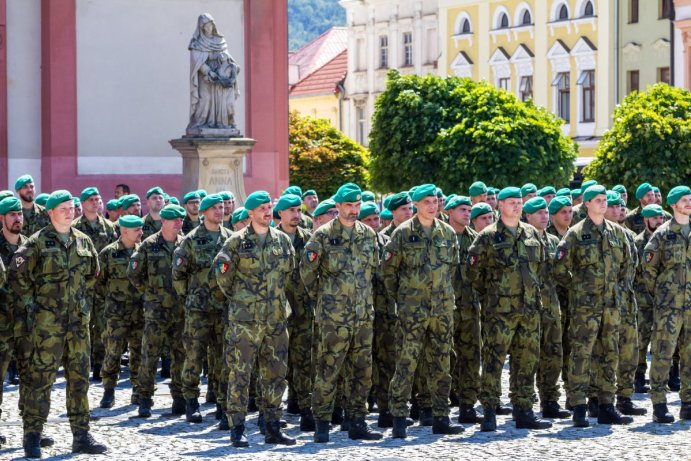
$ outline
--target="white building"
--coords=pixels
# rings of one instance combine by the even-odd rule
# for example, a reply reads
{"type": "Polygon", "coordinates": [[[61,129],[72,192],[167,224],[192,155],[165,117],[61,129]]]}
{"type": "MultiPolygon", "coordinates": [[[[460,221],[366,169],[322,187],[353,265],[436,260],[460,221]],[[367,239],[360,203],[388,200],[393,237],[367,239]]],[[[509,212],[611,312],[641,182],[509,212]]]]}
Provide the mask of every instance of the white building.
{"type": "Polygon", "coordinates": [[[345,82],[346,96],[343,110],[344,132],[362,145],[367,145],[375,99],[385,89],[387,69],[396,68],[403,74],[416,74],[420,75],[437,74],[437,64],[440,52],[438,28],[438,0],[341,0],[340,4],[346,9],[346,23],[348,31],[348,70],[345,82]]]}

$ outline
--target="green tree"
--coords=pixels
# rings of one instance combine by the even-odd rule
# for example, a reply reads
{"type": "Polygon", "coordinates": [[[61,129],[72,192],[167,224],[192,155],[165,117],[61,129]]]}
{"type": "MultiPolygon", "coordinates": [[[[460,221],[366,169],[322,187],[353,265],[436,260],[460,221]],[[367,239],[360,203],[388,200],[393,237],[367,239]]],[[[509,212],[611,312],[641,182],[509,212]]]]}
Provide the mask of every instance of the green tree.
{"type": "Polygon", "coordinates": [[[691,92],[660,83],[649,87],[646,92],[634,92],[628,95],[614,113],[614,122],[611,130],[605,133],[596,152],[596,159],[584,169],[584,175],[607,185],[624,184],[630,192],[643,182],[650,182],[665,191],[677,185],[688,184],[691,180],[691,92]]]}
{"type": "Polygon", "coordinates": [[[369,155],[367,150],[335,128],[327,120],[301,116],[294,110],[289,117],[289,125],[290,183],[299,185],[304,189],[308,188],[315,189],[318,195],[323,199],[334,194],[340,185],[347,182],[354,182],[364,189],[368,183],[368,169],[369,155]]]}
{"type": "Polygon", "coordinates": [[[333,26],[341,26],[345,25],[345,11],[339,3],[339,0],[288,0],[289,49],[295,51],[333,26]]]}
{"type": "Polygon", "coordinates": [[[508,92],[494,88],[490,84],[457,77],[442,78],[434,76],[402,76],[393,69],[388,75],[387,88],[376,101],[369,146],[372,157],[370,172],[373,185],[379,191],[405,190],[415,184],[433,182],[447,192],[464,193],[475,180],[481,180],[496,187],[522,184],[529,181],[558,186],[567,185],[574,171],[573,162],[576,156],[576,144],[561,132],[562,121],[546,110],[536,106],[530,101],[524,103],[508,92]]]}

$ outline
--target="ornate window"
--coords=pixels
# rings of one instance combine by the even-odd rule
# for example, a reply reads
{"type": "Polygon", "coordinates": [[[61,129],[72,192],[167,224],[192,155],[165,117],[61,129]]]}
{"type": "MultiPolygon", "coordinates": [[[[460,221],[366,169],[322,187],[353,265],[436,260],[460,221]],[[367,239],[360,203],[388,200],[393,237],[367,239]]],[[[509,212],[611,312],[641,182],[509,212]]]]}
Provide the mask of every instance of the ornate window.
{"type": "Polygon", "coordinates": [[[519,96],[522,101],[526,101],[533,97],[533,77],[534,76],[530,75],[521,77],[519,88],[519,96]]]}
{"type": "Polygon", "coordinates": [[[570,87],[570,76],[568,72],[559,72],[551,85],[557,88],[557,116],[563,119],[566,123],[570,123],[570,100],[571,96],[570,87]]]}
{"type": "Polygon", "coordinates": [[[413,47],[412,32],[403,32],[403,67],[408,67],[413,66],[413,47]]]}
{"type": "Polygon", "coordinates": [[[522,15],[521,21],[521,25],[531,25],[532,23],[532,18],[529,10],[525,10],[522,15]]]}
{"type": "Polygon", "coordinates": [[[464,34],[468,34],[471,33],[471,29],[470,22],[467,18],[465,19],[464,19],[462,23],[462,27],[460,33],[464,34]]]}
{"type": "Polygon", "coordinates": [[[499,29],[505,29],[509,27],[509,20],[508,15],[504,13],[505,14],[502,14],[500,18],[499,29]]]}
{"type": "Polygon", "coordinates": [[[594,9],[592,1],[587,1],[584,6],[583,11],[582,17],[590,17],[594,16],[594,9]]]}
{"type": "Polygon", "coordinates": [[[388,68],[388,35],[381,35],[379,38],[379,68],[384,69],[388,68]]]}
{"type": "Polygon", "coordinates": [[[581,110],[582,114],[581,121],[586,123],[595,122],[595,70],[584,70],[581,74],[576,84],[581,86],[581,110]]]}
{"type": "Polygon", "coordinates": [[[559,6],[557,10],[557,14],[555,20],[559,20],[560,21],[569,19],[569,13],[568,8],[566,4],[561,4],[561,6],[559,6]]]}

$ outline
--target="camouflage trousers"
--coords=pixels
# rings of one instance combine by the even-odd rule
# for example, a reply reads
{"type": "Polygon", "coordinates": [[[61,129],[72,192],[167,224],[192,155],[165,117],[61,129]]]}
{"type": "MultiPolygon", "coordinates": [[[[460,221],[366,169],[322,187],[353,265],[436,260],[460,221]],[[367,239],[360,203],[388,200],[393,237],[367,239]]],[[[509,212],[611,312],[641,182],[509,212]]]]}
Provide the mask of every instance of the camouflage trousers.
{"type": "Polygon", "coordinates": [[[569,338],[570,319],[569,310],[569,299],[568,292],[559,285],[557,288],[557,293],[560,306],[561,325],[562,335],[562,368],[561,377],[565,387],[567,386],[568,378],[568,362],[571,352],[571,348],[569,338]]]}
{"type": "Polygon", "coordinates": [[[389,404],[389,386],[395,370],[397,356],[398,342],[396,333],[397,321],[397,317],[384,312],[375,312],[373,326],[373,350],[372,389],[379,411],[382,412],[388,410],[389,404]]]}
{"type": "Polygon", "coordinates": [[[32,353],[28,368],[20,378],[26,387],[24,396],[23,421],[24,432],[41,432],[50,410],[51,392],[59,367],[63,365],[65,372],[67,397],[66,402],[67,413],[73,433],[89,429],[89,418],[90,412],[88,398],[90,363],[89,316],[79,313],[54,312],[46,309],[39,309],[35,314],[35,320],[31,335],[32,353]]]}
{"type": "MultiPolygon", "coordinates": [[[[200,391],[199,387],[202,368],[208,350],[212,351],[211,356],[220,358],[224,357],[224,348],[225,318],[223,310],[210,310],[206,311],[188,310],[185,313],[185,321],[183,338],[185,353],[185,359],[182,374],[182,388],[184,399],[195,399],[199,397],[200,391]]],[[[213,386],[218,404],[225,408],[227,381],[221,377],[223,369],[221,360],[212,367],[209,363],[208,381],[213,386]]]]}
{"type": "Polygon", "coordinates": [[[103,342],[105,346],[105,356],[103,360],[102,375],[102,384],[105,389],[116,387],[119,378],[121,357],[126,345],[129,350],[129,361],[130,379],[133,395],[139,395],[139,372],[141,364],[141,355],[144,319],[141,307],[122,313],[108,313],[106,319],[106,325],[103,335],[103,342]]]}
{"type": "Polygon", "coordinates": [[[104,305],[96,297],[92,297],[89,301],[91,305],[90,310],[90,325],[91,355],[92,362],[95,364],[102,364],[105,356],[105,345],[102,338],[105,330],[105,320],[104,305]]]}
{"type": "Polygon", "coordinates": [[[314,379],[317,341],[313,341],[314,335],[314,316],[307,314],[297,315],[293,313],[288,320],[289,343],[288,370],[287,378],[289,386],[289,397],[295,398],[300,409],[306,409],[311,407],[312,390],[314,379]]]}
{"type": "Polygon", "coordinates": [[[484,408],[494,408],[500,403],[501,389],[501,375],[507,355],[511,356],[510,392],[509,394],[513,407],[517,409],[530,409],[533,405],[534,383],[539,361],[540,337],[540,314],[536,311],[531,313],[504,314],[500,313],[487,313],[483,314],[482,335],[482,364],[480,400],[484,408]]]}
{"type": "Polygon", "coordinates": [[[678,342],[680,357],[679,367],[681,382],[681,388],[679,394],[681,402],[691,402],[691,327],[691,309],[687,307],[683,310],[656,306],[654,313],[654,322],[651,346],[652,359],[650,371],[650,389],[651,400],[653,404],[667,403],[666,396],[668,388],[669,371],[675,349],[678,342]]]}
{"type": "Polygon", "coordinates": [[[599,404],[612,404],[616,388],[616,371],[618,366],[619,348],[620,311],[618,307],[596,308],[592,304],[571,306],[570,312],[571,316],[570,320],[569,337],[571,345],[571,354],[569,358],[567,395],[571,405],[575,406],[585,404],[591,383],[591,367],[594,361],[592,357],[597,357],[600,362],[596,375],[593,379],[593,384],[598,390],[599,404]]]}
{"type": "Polygon", "coordinates": [[[340,402],[336,401],[336,393],[340,378],[344,378],[345,411],[352,418],[364,417],[367,413],[367,408],[366,404],[372,381],[372,356],[373,324],[372,320],[362,320],[350,325],[339,325],[328,322],[319,323],[319,343],[314,386],[312,397],[312,409],[315,419],[322,421],[330,421],[335,401],[337,406],[340,402]],[[343,373],[342,368],[346,367],[343,373]]]}
{"type": "Polygon", "coordinates": [[[480,322],[479,311],[475,307],[459,306],[454,312],[453,352],[451,356],[452,390],[458,397],[460,403],[474,405],[477,401],[480,388],[481,344],[480,322]]]}
{"type": "MultiPolygon", "coordinates": [[[[424,373],[420,375],[421,381],[420,385],[429,391],[431,406],[434,416],[447,416],[449,411],[448,400],[451,386],[450,359],[454,325],[453,316],[453,310],[449,309],[445,314],[423,318],[408,316],[400,316],[398,328],[400,343],[400,348],[396,363],[395,371],[389,387],[389,406],[392,414],[396,417],[407,416],[408,412],[407,402],[411,397],[415,375],[418,365],[426,367],[424,373]]],[[[420,407],[425,408],[427,404],[423,401],[418,400],[420,407]]]]}
{"type": "Polygon", "coordinates": [[[26,313],[18,308],[14,308],[14,320],[13,355],[17,368],[20,379],[19,392],[18,407],[20,414],[22,414],[26,393],[28,378],[31,368],[31,362],[33,347],[32,338],[27,328],[26,319],[26,313]]]}
{"type": "Polygon", "coordinates": [[[536,378],[536,382],[540,399],[541,402],[558,401],[561,395],[558,383],[563,368],[562,323],[559,306],[552,306],[548,310],[546,305],[545,310],[540,313],[540,356],[536,378]]]}
{"type": "Polygon", "coordinates": [[[278,420],[281,416],[281,400],[287,385],[288,336],[286,323],[267,324],[258,322],[235,321],[226,327],[226,360],[229,372],[227,394],[227,412],[229,421],[234,425],[244,424],[247,409],[252,371],[256,364],[258,371],[258,381],[261,388],[262,410],[268,422],[278,420]]]}
{"type": "Polygon", "coordinates": [[[0,412],[3,399],[3,390],[4,386],[2,384],[12,358],[14,347],[14,328],[13,317],[11,314],[9,306],[0,304],[0,412]]]}
{"type": "Polygon", "coordinates": [[[636,373],[638,375],[645,375],[647,368],[647,356],[651,341],[653,329],[653,316],[654,310],[652,305],[639,305],[638,306],[637,320],[638,326],[638,361],[636,373]]]}
{"type": "MultiPolygon", "coordinates": [[[[619,331],[619,359],[617,369],[616,380],[617,384],[616,395],[618,396],[631,398],[633,394],[635,375],[638,363],[639,348],[638,344],[637,309],[633,306],[629,306],[621,310],[621,325],[619,331]]],[[[594,358],[596,365],[598,360],[594,358]]]]}
{"type": "Polygon", "coordinates": [[[182,336],[184,329],[184,313],[182,308],[166,308],[158,307],[144,314],[144,326],[142,342],[141,364],[139,374],[140,397],[148,399],[153,396],[155,388],[155,378],[157,365],[166,339],[168,342],[172,361],[171,366],[171,381],[169,386],[172,397],[176,398],[183,397],[182,390],[182,372],[185,356],[184,348],[182,342],[182,336]],[[163,316],[156,310],[170,310],[163,316]]]}

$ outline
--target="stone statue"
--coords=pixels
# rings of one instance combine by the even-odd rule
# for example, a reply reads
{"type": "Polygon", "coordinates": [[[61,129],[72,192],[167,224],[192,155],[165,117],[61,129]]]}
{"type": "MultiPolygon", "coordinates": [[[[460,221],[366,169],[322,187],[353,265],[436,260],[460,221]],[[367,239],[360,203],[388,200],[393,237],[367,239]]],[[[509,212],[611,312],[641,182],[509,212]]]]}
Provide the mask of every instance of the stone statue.
{"type": "Polygon", "coordinates": [[[187,129],[187,136],[214,136],[237,137],[242,136],[235,125],[235,118],[234,105],[239,95],[237,78],[240,71],[240,67],[228,52],[226,42],[222,34],[218,32],[211,14],[205,13],[199,16],[197,27],[188,47],[191,59],[190,88],[191,103],[190,110],[190,119],[187,129]]]}

